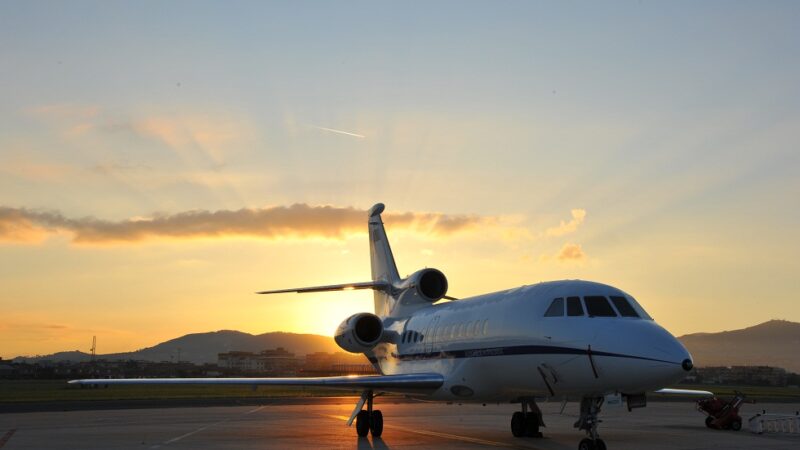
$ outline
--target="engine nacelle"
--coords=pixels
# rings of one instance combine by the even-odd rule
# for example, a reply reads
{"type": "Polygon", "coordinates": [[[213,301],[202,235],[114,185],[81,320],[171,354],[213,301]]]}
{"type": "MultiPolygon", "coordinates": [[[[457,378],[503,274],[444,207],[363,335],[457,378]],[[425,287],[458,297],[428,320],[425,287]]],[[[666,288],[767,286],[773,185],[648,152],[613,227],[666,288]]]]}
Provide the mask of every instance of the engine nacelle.
{"type": "Polygon", "coordinates": [[[340,324],[336,331],[334,339],[339,346],[346,351],[353,353],[362,353],[370,350],[381,341],[384,332],[382,320],[377,315],[369,313],[359,313],[351,316],[340,324]]]}
{"type": "Polygon", "coordinates": [[[399,289],[407,289],[411,288],[415,289],[417,296],[424,300],[432,303],[442,298],[447,294],[448,284],[446,277],[441,271],[431,268],[427,268],[416,272],[404,280],[399,289]]]}

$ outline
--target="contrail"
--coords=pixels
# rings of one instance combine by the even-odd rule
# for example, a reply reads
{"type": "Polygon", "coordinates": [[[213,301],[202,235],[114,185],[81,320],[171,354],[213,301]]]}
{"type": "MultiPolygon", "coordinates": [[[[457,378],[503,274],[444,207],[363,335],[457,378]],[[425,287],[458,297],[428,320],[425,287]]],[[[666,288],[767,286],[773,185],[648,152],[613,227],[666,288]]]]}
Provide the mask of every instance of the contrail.
{"type": "Polygon", "coordinates": [[[365,136],[363,135],[336,129],[329,128],[312,125],[309,125],[312,127],[317,129],[334,133],[346,135],[355,137],[360,138],[365,138],[365,136]]]}

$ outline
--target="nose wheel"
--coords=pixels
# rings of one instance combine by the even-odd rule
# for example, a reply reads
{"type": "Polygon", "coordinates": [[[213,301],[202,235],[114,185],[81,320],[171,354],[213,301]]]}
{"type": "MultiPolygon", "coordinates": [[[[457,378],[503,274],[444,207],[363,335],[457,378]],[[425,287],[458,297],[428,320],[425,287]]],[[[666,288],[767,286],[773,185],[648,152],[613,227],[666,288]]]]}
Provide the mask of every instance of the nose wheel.
{"type": "Polygon", "coordinates": [[[581,403],[580,416],[578,420],[574,425],[575,427],[586,431],[588,437],[583,439],[579,444],[579,450],[606,450],[606,445],[604,441],[600,439],[597,430],[598,426],[601,421],[597,417],[604,401],[604,397],[587,397],[582,399],[581,403]]]}
{"type": "Polygon", "coordinates": [[[579,446],[579,450],[606,450],[606,446],[603,440],[598,438],[594,440],[586,438],[580,442],[579,446]]]}

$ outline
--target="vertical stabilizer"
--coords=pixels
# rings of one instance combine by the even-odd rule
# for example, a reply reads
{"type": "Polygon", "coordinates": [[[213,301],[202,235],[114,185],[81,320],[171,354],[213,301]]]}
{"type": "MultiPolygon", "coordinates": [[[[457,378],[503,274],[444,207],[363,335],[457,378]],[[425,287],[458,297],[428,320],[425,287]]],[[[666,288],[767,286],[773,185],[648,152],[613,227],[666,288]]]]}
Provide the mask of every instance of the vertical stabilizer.
{"type": "MultiPolygon", "coordinates": [[[[400,280],[398,272],[380,214],[384,211],[384,206],[381,202],[370,208],[368,222],[370,246],[371,267],[372,277],[372,281],[384,281],[392,285],[396,285],[400,280]]],[[[374,290],[374,298],[375,314],[382,316],[388,315],[395,301],[389,293],[379,290],[374,290]]]]}

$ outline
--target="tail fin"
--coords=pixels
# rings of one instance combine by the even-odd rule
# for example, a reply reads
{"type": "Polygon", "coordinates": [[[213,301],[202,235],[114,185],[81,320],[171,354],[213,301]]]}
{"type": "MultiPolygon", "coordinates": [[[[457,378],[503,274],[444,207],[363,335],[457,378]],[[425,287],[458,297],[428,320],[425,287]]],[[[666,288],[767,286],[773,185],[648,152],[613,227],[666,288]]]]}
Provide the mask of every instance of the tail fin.
{"type": "Polygon", "coordinates": [[[376,315],[383,317],[390,315],[396,301],[392,293],[396,286],[401,282],[380,215],[384,209],[384,205],[379,203],[370,208],[368,220],[372,281],[320,286],[260,291],[256,294],[274,294],[294,292],[299,293],[334,291],[361,289],[374,289],[374,310],[376,315]]]}
{"type": "MultiPolygon", "coordinates": [[[[384,210],[384,206],[381,202],[371,208],[369,212],[368,224],[370,244],[370,251],[372,280],[375,282],[381,281],[391,285],[395,285],[401,280],[399,275],[385,230],[380,215],[384,210]]],[[[395,301],[389,293],[381,290],[374,290],[374,306],[375,314],[382,316],[388,315],[395,301]]]]}

